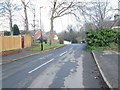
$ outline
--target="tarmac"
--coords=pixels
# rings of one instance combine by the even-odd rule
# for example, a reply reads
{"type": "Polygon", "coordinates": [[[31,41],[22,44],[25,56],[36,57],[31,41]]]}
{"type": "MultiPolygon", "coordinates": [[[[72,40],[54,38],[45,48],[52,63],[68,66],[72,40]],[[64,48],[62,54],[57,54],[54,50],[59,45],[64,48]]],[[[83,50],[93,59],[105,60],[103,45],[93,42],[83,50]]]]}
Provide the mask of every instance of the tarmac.
{"type": "Polygon", "coordinates": [[[118,75],[118,68],[119,68],[118,64],[119,60],[118,62],[118,57],[120,54],[120,53],[114,51],[108,50],[101,51],[103,50],[99,51],[92,51],[93,56],[95,61],[102,76],[104,80],[108,86],[111,90],[118,89],[119,85],[120,86],[118,82],[118,78],[119,80],[118,75]]]}
{"type": "MultiPolygon", "coordinates": [[[[109,50],[105,50],[105,51],[100,50],[98,51],[92,51],[92,54],[95,61],[102,76],[104,80],[108,86],[109,88],[113,90],[115,87],[115,89],[119,87],[120,85],[118,83],[118,57],[120,54],[120,53],[113,51],[109,50]]],[[[1,61],[0,65],[2,65],[15,61],[20,60],[20,59],[28,57],[39,54],[40,53],[44,52],[46,51],[39,52],[34,51],[30,51],[27,49],[23,49],[21,53],[18,53],[6,56],[3,56],[1,61]]],[[[56,49],[58,48],[53,48],[56,49]]],[[[47,51],[49,50],[45,50],[47,51]]]]}
{"type": "Polygon", "coordinates": [[[57,49],[64,46],[60,46],[60,47],[54,48],[48,50],[40,51],[32,51],[28,50],[32,47],[28,48],[26,48],[22,49],[20,53],[10,54],[11,55],[0,56],[0,65],[2,65],[16,61],[21,59],[35,55],[45,52],[51,50],[57,49]]]}

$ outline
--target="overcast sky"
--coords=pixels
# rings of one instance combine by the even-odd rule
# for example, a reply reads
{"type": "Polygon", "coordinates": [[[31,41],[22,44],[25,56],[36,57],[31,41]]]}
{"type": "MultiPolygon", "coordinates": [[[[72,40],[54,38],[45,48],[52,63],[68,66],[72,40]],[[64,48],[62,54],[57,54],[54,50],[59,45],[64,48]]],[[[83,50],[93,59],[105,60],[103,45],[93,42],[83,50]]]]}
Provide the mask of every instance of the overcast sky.
{"type": "MultiPolygon", "coordinates": [[[[41,10],[41,15],[42,27],[46,32],[50,30],[50,8],[51,4],[50,0],[31,0],[31,2],[35,5],[36,11],[36,15],[37,25],[39,25],[40,16],[40,12],[39,7],[43,6],[41,7],[43,7],[41,10]]],[[[56,32],[62,32],[60,31],[65,30],[68,25],[71,25],[76,26],[78,24],[72,15],[66,15],[68,16],[64,16],[55,20],[54,23],[54,30],[58,31],[56,32]]],[[[24,19],[21,17],[25,17],[24,16],[23,10],[21,10],[16,12],[15,13],[13,19],[13,24],[17,24],[18,25],[20,30],[24,30],[24,21],[23,23],[24,19]]],[[[4,18],[6,17],[0,17],[0,31],[5,30],[9,30],[9,21],[4,18]]],[[[27,9],[28,14],[29,24],[31,24],[33,19],[33,15],[31,11],[29,10],[31,9],[27,9]]],[[[110,1],[112,6],[115,8],[117,7],[117,1],[119,0],[108,0],[110,1]]],[[[13,2],[14,3],[18,3],[16,4],[21,5],[21,0],[12,0],[13,2]]],[[[30,30],[34,29],[30,26],[32,25],[29,25],[30,30]]],[[[92,0],[85,0],[89,2],[90,1],[92,0]]],[[[81,1],[86,1],[84,0],[78,0],[81,1]]],[[[41,27],[37,26],[38,29],[41,27]]],[[[28,1],[30,0],[26,0],[26,2],[28,1]]],[[[103,1],[105,0],[100,0],[103,1]]],[[[1,1],[3,0],[0,0],[1,1]]]]}

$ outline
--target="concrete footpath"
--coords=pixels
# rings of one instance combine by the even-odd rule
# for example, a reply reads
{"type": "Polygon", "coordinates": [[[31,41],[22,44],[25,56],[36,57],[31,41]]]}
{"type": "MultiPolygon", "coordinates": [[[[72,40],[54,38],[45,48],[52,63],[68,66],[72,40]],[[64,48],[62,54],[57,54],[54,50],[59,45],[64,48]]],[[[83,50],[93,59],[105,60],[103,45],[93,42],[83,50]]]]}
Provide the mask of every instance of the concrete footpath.
{"type": "Polygon", "coordinates": [[[22,49],[20,53],[10,54],[11,55],[2,56],[2,63],[0,65],[3,64],[1,65],[12,62],[13,61],[19,60],[24,58],[27,57],[37,54],[41,53],[39,52],[29,51],[26,49],[22,49]]]}
{"type": "Polygon", "coordinates": [[[120,55],[120,53],[114,51],[106,50],[104,51],[92,51],[93,56],[97,65],[104,80],[109,87],[109,88],[113,89],[114,88],[118,88],[118,55],[120,55]]]}

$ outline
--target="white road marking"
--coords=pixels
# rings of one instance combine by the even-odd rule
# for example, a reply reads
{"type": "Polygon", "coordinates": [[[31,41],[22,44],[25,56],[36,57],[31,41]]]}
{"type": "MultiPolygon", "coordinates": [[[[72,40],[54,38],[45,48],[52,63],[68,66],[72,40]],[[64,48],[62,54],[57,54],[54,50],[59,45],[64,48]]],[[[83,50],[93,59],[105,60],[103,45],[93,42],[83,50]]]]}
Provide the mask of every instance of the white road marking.
{"type": "Polygon", "coordinates": [[[73,48],[68,49],[71,51],[73,48]]]}
{"type": "Polygon", "coordinates": [[[53,61],[55,59],[52,59],[48,61],[39,66],[32,70],[27,73],[31,73],[42,67],[47,64],[53,61]]]}
{"type": "Polygon", "coordinates": [[[62,53],[58,56],[62,56],[68,52],[66,51],[62,53]]]}

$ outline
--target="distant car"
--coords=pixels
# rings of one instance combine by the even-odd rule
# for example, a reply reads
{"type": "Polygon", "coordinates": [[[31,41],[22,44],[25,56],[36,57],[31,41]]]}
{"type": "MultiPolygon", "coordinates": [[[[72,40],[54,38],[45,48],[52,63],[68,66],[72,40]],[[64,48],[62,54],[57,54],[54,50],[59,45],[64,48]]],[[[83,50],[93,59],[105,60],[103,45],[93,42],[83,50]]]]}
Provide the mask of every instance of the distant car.
{"type": "Polygon", "coordinates": [[[84,40],[80,43],[86,43],[86,41],[84,40]]]}

